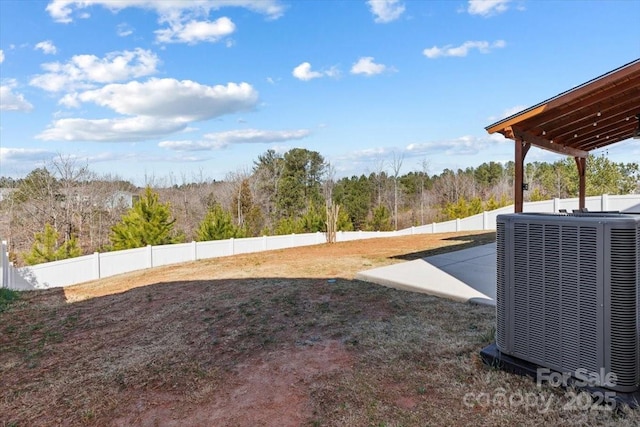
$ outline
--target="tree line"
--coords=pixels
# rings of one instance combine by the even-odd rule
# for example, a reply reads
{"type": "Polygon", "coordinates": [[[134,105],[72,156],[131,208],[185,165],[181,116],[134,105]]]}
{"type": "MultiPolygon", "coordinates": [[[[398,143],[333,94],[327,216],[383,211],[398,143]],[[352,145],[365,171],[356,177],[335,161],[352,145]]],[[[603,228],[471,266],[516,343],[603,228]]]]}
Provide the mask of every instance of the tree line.
{"type": "MultiPolygon", "coordinates": [[[[296,147],[283,154],[268,150],[255,160],[251,169],[228,174],[223,181],[209,180],[201,174],[188,177],[147,177],[145,187],[140,188],[116,176],[99,176],[77,160],[60,156],[44,167],[36,168],[23,178],[0,177],[1,203],[0,236],[8,241],[12,260],[18,264],[34,264],[86,254],[152,245],[246,237],[337,230],[391,230],[469,216],[512,203],[514,163],[487,162],[476,167],[454,170],[446,169],[439,174],[429,174],[427,161],[423,161],[420,169],[402,173],[403,157],[394,154],[389,162],[380,161],[375,171],[357,176],[335,178],[335,171],[320,153],[296,147]]],[[[568,158],[553,163],[536,162],[525,164],[526,201],[576,197],[578,193],[578,177],[573,158],[568,158]]],[[[610,194],[626,194],[640,192],[640,171],[637,163],[616,163],[603,156],[589,156],[587,172],[587,195],[610,194]]]]}

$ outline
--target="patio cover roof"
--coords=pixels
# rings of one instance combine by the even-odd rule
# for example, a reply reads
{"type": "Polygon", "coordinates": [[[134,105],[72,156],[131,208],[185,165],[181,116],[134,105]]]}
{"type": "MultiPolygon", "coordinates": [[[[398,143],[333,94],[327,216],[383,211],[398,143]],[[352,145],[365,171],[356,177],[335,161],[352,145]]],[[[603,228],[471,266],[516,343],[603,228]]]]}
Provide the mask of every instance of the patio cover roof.
{"type": "Polygon", "coordinates": [[[506,137],[514,140],[516,144],[515,211],[522,212],[523,170],[524,158],[531,145],[575,158],[580,178],[580,208],[584,208],[585,186],[584,179],[588,152],[631,138],[639,124],[636,115],[640,114],[640,58],[567,91],[486,127],[488,134],[501,133],[506,137]]]}

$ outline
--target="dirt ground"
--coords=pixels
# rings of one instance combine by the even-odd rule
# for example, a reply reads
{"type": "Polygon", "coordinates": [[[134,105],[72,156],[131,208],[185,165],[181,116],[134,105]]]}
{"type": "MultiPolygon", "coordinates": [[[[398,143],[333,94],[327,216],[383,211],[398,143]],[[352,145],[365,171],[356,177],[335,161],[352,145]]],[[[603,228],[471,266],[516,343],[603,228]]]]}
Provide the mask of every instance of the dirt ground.
{"type": "Polygon", "coordinates": [[[493,408],[462,400],[461,395],[503,387],[536,391],[530,381],[484,367],[477,353],[493,339],[494,309],[391,289],[354,280],[359,271],[494,241],[495,233],[450,233],[366,240],[241,255],[151,269],[61,289],[26,293],[0,316],[0,426],[332,426],[527,425],[549,424],[590,425],[611,421],[608,414],[569,415],[557,409],[543,415],[531,408],[493,408]]]}

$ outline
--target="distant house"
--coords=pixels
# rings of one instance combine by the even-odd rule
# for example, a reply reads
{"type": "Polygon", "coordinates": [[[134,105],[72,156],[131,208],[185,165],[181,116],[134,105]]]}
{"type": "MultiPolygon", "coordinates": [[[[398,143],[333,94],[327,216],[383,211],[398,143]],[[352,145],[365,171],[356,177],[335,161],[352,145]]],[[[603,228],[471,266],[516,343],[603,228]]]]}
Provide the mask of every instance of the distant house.
{"type": "Polygon", "coordinates": [[[105,206],[107,209],[126,208],[132,208],[134,203],[139,200],[139,195],[130,192],[124,191],[116,191],[107,198],[105,202],[105,206]]]}
{"type": "Polygon", "coordinates": [[[86,205],[91,205],[95,208],[100,207],[108,210],[121,209],[127,209],[133,207],[133,203],[139,199],[139,195],[126,191],[118,190],[113,192],[107,196],[100,196],[95,194],[85,193],[80,193],[76,192],[76,189],[70,189],[70,191],[65,191],[65,189],[61,189],[60,193],[55,196],[63,205],[65,199],[70,199],[86,205]]]}

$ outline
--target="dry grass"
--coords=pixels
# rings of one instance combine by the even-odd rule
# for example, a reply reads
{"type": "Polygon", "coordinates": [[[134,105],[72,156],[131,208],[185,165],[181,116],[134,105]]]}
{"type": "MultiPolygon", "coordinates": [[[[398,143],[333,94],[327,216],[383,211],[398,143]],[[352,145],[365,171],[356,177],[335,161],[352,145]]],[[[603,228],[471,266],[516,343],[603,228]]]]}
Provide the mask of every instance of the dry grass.
{"type": "Polygon", "coordinates": [[[571,407],[571,396],[556,389],[538,388],[533,381],[485,367],[477,354],[491,339],[495,311],[489,307],[464,304],[425,295],[389,289],[352,279],[358,271],[494,240],[493,233],[452,233],[340,243],[215,259],[139,272],[58,290],[30,292],[0,314],[0,426],[93,425],[97,426],[160,425],[173,426],[196,425],[422,426],[435,425],[636,425],[640,419],[635,412],[622,414],[571,407]],[[486,402],[504,392],[507,400],[486,402]],[[538,399],[527,406],[518,396],[538,399]]]}

